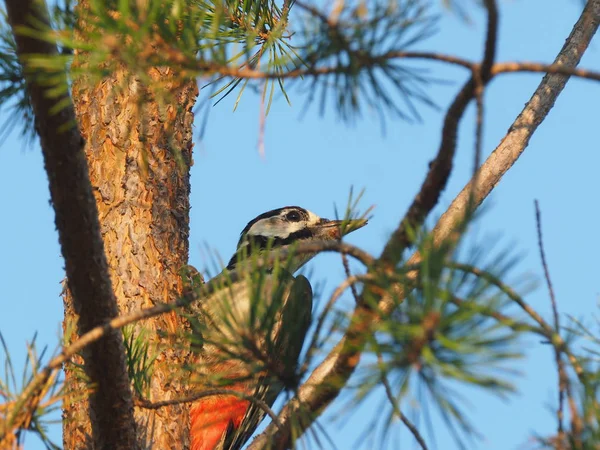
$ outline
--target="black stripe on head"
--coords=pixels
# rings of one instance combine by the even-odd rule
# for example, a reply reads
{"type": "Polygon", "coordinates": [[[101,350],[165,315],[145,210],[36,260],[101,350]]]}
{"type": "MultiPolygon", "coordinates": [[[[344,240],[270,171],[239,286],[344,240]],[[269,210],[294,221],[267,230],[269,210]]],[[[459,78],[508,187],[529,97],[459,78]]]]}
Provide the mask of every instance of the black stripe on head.
{"type": "MultiPolygon", "coordinates": [[[[259,253],[266,248],[271,240],[272,244],[272,248],[281,247],[313,237],[313,233],[309,228],[305,228],[292,233],[287,238],[268,237],[251,235],[247,236],[247,242],[249,243],[244,245],[246,251],[246,257],[259,253]]],[[[227,270],[232,270],[243,255],[243,250],[238,247],[238,249],[229,262],[227,266],[227,270]]]]}

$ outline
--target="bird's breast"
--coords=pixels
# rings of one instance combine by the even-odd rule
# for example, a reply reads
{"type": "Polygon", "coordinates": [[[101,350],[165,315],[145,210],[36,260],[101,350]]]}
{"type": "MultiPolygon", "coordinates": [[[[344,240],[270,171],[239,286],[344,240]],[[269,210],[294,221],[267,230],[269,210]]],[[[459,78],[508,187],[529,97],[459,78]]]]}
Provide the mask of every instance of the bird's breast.
{"type": "Polygon", "coordinates": [[[288,298],[293,277],[283,280],[271,274],[265,274],[261,276],[250,276],[224,287],[208,298],[202,305],[205,312],[204,329],[202,335],[206,345],[218,346],[223,350],[230,352],[241,347],[251,351],[268,351],[270,342],[276,339],[280,331],[280,313],[288,298]]]}

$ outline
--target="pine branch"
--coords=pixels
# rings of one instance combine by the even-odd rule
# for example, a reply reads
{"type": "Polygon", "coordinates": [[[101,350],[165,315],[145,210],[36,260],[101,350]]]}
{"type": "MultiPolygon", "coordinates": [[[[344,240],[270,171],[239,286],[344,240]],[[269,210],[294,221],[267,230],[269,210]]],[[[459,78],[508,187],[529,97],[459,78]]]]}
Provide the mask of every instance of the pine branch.
{"type": "MultiPolygon", "coordinates": [[[[172,303],[161,303],[156,306],[139,310],[113,318],[95,327],[79,337],[75,342],[64,348],[60,354],[50,360],[46,366],[40,370],[23,391],[13,410],[18,415],[24,406],[35,409],[37,405],[35,395],[45,387],[52,376],[67,362],[75,355],[99,341],[115,333],[120,334],[119,329],[131,324],[162,315],[187,306],[212,294],[217,290],[223,288],[223,278],[218,277],[200,286],[197,290],[188,290],[183,297],[172,303]]],[[[350,255],[368,267],[373,264],[374,258],[358,248],[346,243],[331,241],[303,243],[293,250],[294,254],[324,252],[330,251],[350,255]]],[[[234,283],[239,275],[235,272],[229,276],[228,283],[234,283]]],[[[282,252],[279,256],[280,260],[286,260],[288,252],[282,252]]],[[[0,441],[4,438],[0,434],[0,441]]],[[[268,260],[261,263],[267,264],[268,260]]]]}
{"type": "Polygon", "coordinates": [[[494,276],[475,267],[465,264],[453,263],[449,266],[473,274],[483,279],[490,281],[496,285],[501,286],[504,293],[528,315],[540,326],[538,332],[559,349],[567,356],[582,385],[586,385],[586,376],[583,368],[580,362],[574,353],[568,349],[567,344],[558,333],[556,333],[553,327],[544,320],[540,314],[511,289],[494,276]]]}
{"type": "MultiPolygon", "coordinates": [[[[49,74],[60,79],[60,95],[50,96],[43,83],[43,75],[30,70],[28,55],[58,56],[55,44],[32,37],[31,24],[36,24],[37,31],[50,26],[45,3],[34,0],[6,0],[7,14],[16,40],[19,59],[23,67],[34,112],[50,186],[51,199],[56,215],[55,219],[69,283],[79,315],[79,332],[84,333],[118,315],[118,311],[109,276],[95,201],[92,191],[84,151],[84,142],[77,126],[64,71],[49,74]]],[[[124,348],[121,333],[117,330],[112,330],[84,351],[86,373],[96,388],[90,399],[94,412],[93,437],[97,448],[126,449],[136,448],[135,422],[133,415],[133,402],[127,373],[124,348]]],[[[18,400],[24,405],[37,395],[42,385],[30,385],[18,400]]]]}
{"type": "MultiPolygon", "coordinates": [[[[557,74],[547,74],[523,111],[517,118],[500,145],[485,162],[474,179],[478,180],[477,186],[473,187],[473,178],[462,190],[438,222],[434,230],[434,234],[437,242],[442,242],[454,233],[456,224],[462,222],[468,207],[480,205],[524,150],[534,132],[546,116],[568,80],[570,76],[557,74]]],[[[297,394],[282,410],[279,417],[284,430],[277,430],[274,425],[269,425],[265,431],[254,440],[248,449],[253,450],[263,449],[268,443],[276,443],[276,448],[284,448],[288,447],[293,424],[295,432],[301,432],[294,420],[295,412],[302,410],[321,411],[335,398],[355,368],[359,358],[361,347],[353,348],[348,344],[360,330],[364,323],[374,319],[366,310],[358,308],[355,311],[353,325],[346,335],[299,389],[297,394]]],[[[600,16],[600,0],[589,0],[554,63],[571,70],[576,67],[597,29],[600,16]]],[[[382,298],[379,305],[381,313],[389,313],[395,304],[391,298],[382,298]]],[[[407,264],[417,264],[420,260],[420,255],[416,253],[408,260],[407,264]]],[[[307,420],[300,425],[304,431],[311,425],[312,421],[307,420]]],[[[393,293],[398,299],[405,294],[398,290],[393,293]]],[[[581,377],[580,369],[576,365],[575,369],[581,377]]]]}
{"type": "MultiPolygon", "coordinates": [[[[276,80],[292,79],[340,74],[345,74],[357,68],[346,65],[341,65],[303,69],[295,69],[287,71],[263,71],[243,66],[233,66],[206,61],[200,61],[187,68],[198,71],[205,75],[215,74],[226,77],[255,80],[276,80]]],[[[494,77],[501,74],[526,72],[533,73],[563,74],[596,81],[600,81],[600,73],[590,70],[571,67],[558,63],[550,64],[538,62],[520,61],[507,61],[493,64],[490,71],[490,76],[494,77]]],[[[366,70],[374,68],[385,62],[390,62],[396,59],[420,59],[441,62],[463,67],[472,71],[478,69],[478,63],[451,55],[429,52],[396,51],[386,53],[382,55],[363,59],[360,70],[366,70]]],[[[181,61],[179,57],[173,57],[173,61],[181,61]]]]}

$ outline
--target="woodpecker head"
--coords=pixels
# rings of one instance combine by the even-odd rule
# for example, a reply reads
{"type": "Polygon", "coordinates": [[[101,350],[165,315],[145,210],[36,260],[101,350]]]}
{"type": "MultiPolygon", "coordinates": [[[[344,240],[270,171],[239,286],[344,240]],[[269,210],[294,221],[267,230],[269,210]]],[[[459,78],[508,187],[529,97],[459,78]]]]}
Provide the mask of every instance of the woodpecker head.
{"type": "MultiPolygon", "coordinates": [[[[238,261],[244,254],[249,255],[254,252],[263,251],[270,245],[272,249],[284,249],[295,243],[315,241],[340,240],[342,236],[341,226],[344,221],[324,219],[303,208],[295,206],[288,206],[266,212],[258,216],[249,222],[241,233],[236,252],[230,260],[227,267],[228,271],[234,269],[238,261]]],[[[305,253],[296,257],[291,272],[296,271],[317,253],[305,253]]],[[[367,224],[367,219],[345,221],[347,225],[344,235],[367,224]]]]}

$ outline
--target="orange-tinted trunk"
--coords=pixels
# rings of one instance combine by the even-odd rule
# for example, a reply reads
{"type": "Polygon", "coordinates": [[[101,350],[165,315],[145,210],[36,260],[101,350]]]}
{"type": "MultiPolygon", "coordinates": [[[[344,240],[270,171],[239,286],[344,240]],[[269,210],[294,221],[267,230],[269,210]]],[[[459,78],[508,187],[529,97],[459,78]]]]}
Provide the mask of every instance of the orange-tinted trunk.
{"type": "MultiPolygon", "coordinates": [[[[99,82],[94,78],[77,77],[73,85],[73,98],[80,130],[86,141],[85,150],[99,213],[102,235],[114,291],[121,314],[163,303],[171,303],[180,296],[182,285],[178,269],[188,261],[189,207],[189,169],[191,165],[193,106],[198,91],[196,81],[182,82],[170,67],[149,68],[148,78],[152,82],[144,84],[136,77],[131,77],[125,67],[117,66],[99,82]],[[160,104],[153,94],[157,88],[173,96],[167,104],[160,104]]],[[[133,332],[136,337],[144,330],[150,344],[149,353],[157,356],[153,364],[149,385],[142,395],[152,402],[187,396],[187,388],[180,370],[186,363],[190,351],[177,343],[175,334],[186,329],[187,323],[183,317],[171,313],[136,324],[133,332]]],[[[144,449],[189,449],[188,434],[188,404],[175,404],[155,410],[135,408],[138,447],[144,449]]],[[[65,363],[65,383],[70,389],[64,399],[63,432],[65,450],[89,450],[96,448],[90,438],[96,416],[89,408],[79,367],[65,363]]],[[[67,289],[65,298],[65,339],[68,344],[77,338],[72,322],[78,318],[67,289]]],[[[80,0],[78,8],[82,29],[93,27],[94,19],[88,21],[88,1],[80,0]]],[[[90,63],[82,52],[76,54],[74,65],[84,74],[90,63]]],[[[98,67],[90,67],[90,73],[97,73],[98,67]]]]}

